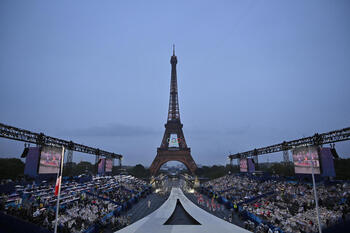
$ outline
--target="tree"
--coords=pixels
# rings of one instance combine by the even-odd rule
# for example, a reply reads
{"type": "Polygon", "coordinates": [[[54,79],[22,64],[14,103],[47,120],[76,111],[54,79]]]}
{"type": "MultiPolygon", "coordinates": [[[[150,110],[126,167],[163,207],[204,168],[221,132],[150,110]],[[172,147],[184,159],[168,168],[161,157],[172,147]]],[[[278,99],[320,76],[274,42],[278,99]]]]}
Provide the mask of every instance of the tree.
{"type": "Polygon", "coordinates": [[[143,165],[139,164],[135,165],[137,166],[132,167],[129,171],[129,173],[138,178],[145,178],[149,177],[150,173],[148,169],[145,169],[143,165]]]}
{"type": "Polygon", "coordinates": [[[350,164],[350,159],[335,159],[334,162],[336,174],[336,179],[347,180],[349,180],[350,178],[350,168],[349,170],[350,164]]]}
{"type": "Polygon", "coordinates": [[[19,159],[15,158],[4,158],[0,159],[0,179],[14,179],[20,177],[18,176],[23,176],[25,164],[19,159]]]}
{"type": "Polygon", "coordinates": [[[215,165],[211,166],[213,167],[205,166],[201,167],[203,168],[198,168],[196,171],[196,175],[200,176],[201,177],[206,177],[210,179],[213,179],[226,175],[230,169],[230,167],[229,166],[215,165]]]}
{"type": "Polygon", "coordinates": [[[63,174],[65,176],[77,176],[83,174],[95,174],[95,165],[91,164],[90,162],[82,161],[81,162],[77,164],[73,162],[68,164],[68,163],[64,165],[63,174]]]}

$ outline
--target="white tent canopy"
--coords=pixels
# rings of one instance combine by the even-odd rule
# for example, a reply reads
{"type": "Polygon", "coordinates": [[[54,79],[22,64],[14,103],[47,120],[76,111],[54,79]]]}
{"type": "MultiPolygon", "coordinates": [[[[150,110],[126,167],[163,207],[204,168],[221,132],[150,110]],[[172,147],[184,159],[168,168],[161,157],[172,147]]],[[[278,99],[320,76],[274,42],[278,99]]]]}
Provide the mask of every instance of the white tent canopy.
{"type": "Polygon", "coordinates": [[[160,233],[164,232],[169,233],[181,233],[185,232],[202,233],[207,233],[218,232],[222,233],[226,232],[239,233],[250,232],[240,227],[225,221],[203,210],[190,201],[183,193],[180,188],[172,188],[170,196],[167,200],[160,208],[149,215],[143,218],[131,225],[116,232],[119,233],[130,233],[128,232],[139,233],[149,232],[156,233],[160,233]],[[176,206],[177,199],[179,199],[181,203],[184,208],[192,217],[198,221],[202,225],[163,225],[172,214],[176,206]]]}

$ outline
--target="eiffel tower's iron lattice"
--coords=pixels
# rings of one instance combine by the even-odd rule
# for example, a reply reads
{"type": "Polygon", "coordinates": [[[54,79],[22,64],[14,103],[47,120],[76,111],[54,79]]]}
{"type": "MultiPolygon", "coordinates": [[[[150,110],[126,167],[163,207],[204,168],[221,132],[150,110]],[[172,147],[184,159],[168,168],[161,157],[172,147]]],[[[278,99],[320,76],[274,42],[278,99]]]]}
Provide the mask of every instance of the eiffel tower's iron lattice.
{"type": "Polygon", "coordinates": [[[170,59],[171,67],[171,79],[170,90],[169,107],[167,121],[165,125],[165,132],[160,146],[157,150],[157,154],[151,165],[150,170],[151,174],[155,175],[163,164],[169,161],[178,161],[183,163],[188,169],[190,171],[194,173],[197,168],[197,166],[192,157],[190,148],[187,146],[183,131],[183,125],[181,122],[180,117],[178,97],[177,76],[176,68],[177,62],[177,58],[175,54],[175,47],[173,47],[173,54],[170,59]]]}

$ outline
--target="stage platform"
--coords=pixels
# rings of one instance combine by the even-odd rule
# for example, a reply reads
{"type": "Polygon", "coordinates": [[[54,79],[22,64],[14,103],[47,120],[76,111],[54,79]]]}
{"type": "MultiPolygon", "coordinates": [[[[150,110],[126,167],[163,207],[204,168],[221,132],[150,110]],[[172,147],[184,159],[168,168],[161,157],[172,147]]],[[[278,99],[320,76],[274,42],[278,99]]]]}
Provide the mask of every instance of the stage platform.
{"type": "Polygon", "coordinates": [[[203,210],[197,206],[193,203],[185,196],[180,188],[172,188],[170,196],[160,208],[149,215],[130,225],[116,232],[119,233],[148,233],[146,232],[155,233],[184,233],[182,232],[191,233],[218,233],[231,232],[235,233],[250,232],[240,227],[223,220],[203,210]],[[178,199],[181,203],[181,204],[187,213],[191,215],[200,225],[163,225],[170,217],[173,213],[178,199]]]}

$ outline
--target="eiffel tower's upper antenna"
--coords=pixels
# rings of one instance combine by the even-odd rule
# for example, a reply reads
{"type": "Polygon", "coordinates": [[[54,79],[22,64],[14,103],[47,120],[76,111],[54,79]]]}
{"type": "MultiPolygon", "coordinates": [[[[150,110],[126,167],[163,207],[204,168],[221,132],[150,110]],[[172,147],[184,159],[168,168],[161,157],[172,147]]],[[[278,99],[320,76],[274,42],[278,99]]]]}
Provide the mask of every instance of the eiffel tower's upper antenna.
{"type": "Polygon", "coordinates": [[[175,120],[180,121],[180,116],[179,107],[178,96],[177,77],[176,66],[177,62],[177,58],[175,55],[175,46],[173,43],[173,55],[172,55],[170,60],[171,66],[171,74],[170,93],[169,104],[168,117],[168,121],[172,121],[175,120]]]}

